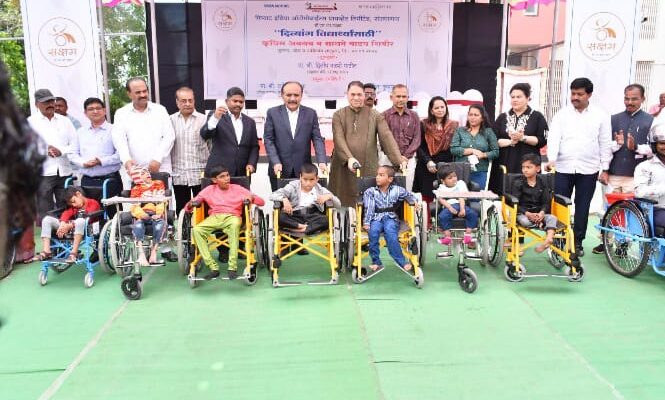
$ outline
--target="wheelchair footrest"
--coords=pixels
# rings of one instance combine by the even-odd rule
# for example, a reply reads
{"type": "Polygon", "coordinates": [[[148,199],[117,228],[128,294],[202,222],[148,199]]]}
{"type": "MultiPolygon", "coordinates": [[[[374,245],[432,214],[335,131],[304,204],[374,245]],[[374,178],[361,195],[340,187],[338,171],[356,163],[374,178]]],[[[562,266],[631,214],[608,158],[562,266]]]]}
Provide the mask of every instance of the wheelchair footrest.
{"type": "Polygon", "coordinates": [[[570,277],[568,275],[560,274],[523,274],[525,275],[521,275],[525,278],[530,278],[547,277],[564,278],[566,279],[570,277]]]}
{"type": "Polygon", "coordinates": [[[308,281],[307,284],[310,285],[335,285],[338,283],[338,279],[332,279],[328,280],[320,280],[308,281]]]}
{"type": "Polygon", "coordinates": [[[452,252],[448,251],[442,251],[444,252],[439,252],[436,254],[436,258],[442,258],[446,259],[451,258],[455,255],[452,252]]]}
{"type": "Polygon", "coordinates": [[[296,281],[276,281],[278,282],[273,282],[273,286],[276,287],[282,287],[295,286],[299,286],[303,284],[302,282],[296,281]]]}
{"type": "Polygon", "coordinates": [[[483,258],[475,252],[465,252],[464,254],[464,258],[466,259],[473,260],[479,260],[483,258]]]}
{"type": "Polygon", "coordinates": [[[399,266],[400,265],[395,264],[396,268],[401,271],[407,275],[411,278],[415,278],[415,276],[413,272],[414,271],[414,267],[412,265],[412,268],[408,271],[399,266]]]}

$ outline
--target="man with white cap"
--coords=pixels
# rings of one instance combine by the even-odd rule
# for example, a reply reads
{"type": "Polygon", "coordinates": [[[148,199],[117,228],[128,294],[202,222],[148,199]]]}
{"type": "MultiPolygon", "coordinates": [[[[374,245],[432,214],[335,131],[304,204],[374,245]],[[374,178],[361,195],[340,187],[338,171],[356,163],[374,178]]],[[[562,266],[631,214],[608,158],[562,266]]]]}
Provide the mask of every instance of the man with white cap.
{"type": "Polygon", "coordinates": [[[649,199],[657,202],[654,208],[654,225],[659,226],[665,226],[665,125],[659,124],[654,128],[651,140],[654,157],[641,163],[636,167],[634,176],[635,192],[636,197],[649,199]]]}
{"type": "Polygon", "coordinates": [[[42,172],[43,178],[37,193],[37,210],[41,219],[47,212],[52,209],[65,206],[64,195],[64,181],[72,175],[72,167],[67,156],[75,138],[75,129],[71,121],[66,117],[55,113],[55,97],[49,89],[39,89],[34,93],[35,103],[38,110],[27,119],[30,125],[42,138],[47,146],[47,158],[43,165],[42,172]]]}

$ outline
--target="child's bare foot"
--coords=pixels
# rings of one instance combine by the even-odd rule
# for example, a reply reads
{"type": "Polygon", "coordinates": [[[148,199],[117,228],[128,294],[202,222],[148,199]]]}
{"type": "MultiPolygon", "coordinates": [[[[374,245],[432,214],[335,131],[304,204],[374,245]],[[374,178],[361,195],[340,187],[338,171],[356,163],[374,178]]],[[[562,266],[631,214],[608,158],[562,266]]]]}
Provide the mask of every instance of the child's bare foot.
{"type": "Polygon", "coordinates": [[[149,263],[147,259],[146,258],[145,254],[141,253],[138,258],[138,262],[140,266],[149,266],[149,263]]]}
{"type": "Polygon", "coordinates": [[[155,252],[151,252],[148,262],[150,263],[148,264],[156,264],[157,262],[157,255],[156,250],[155,252]]]}
{"type": "Polygon", "coordinates": [[[307,226],[302,224],[298,224],[300,225],[296,228],[292,229],[293,232],[305,232],[307,228],[307,226]]]}
{"type": "Polygon", "coordinates": [[[535,250],[537,253],[541,253],[547,249],[548,248],[549,248],[552,242],[551,240],[545,240],[545,241],[536,247],[535,250]]]}
{"type": "Polygon", "coordinates": [[[404,265],[403,268],[406,271],[410,271],[412,269],[412,265],[409,263],[408,263],[404,265]]]}
{"type": "Polygon", "coordinates": [[[376,271],[382,268],[382,266],[381,265],[373,264],[369,267],[372,271],[376,271]]]}

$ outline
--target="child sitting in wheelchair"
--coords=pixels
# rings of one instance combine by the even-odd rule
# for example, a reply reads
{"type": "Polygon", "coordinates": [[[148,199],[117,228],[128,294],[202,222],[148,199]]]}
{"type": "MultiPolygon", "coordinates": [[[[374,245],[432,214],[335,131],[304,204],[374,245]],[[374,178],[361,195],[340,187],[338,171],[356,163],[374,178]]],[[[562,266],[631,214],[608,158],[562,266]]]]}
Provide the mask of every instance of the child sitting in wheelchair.
{"type": "Polygon", "coordinates": [[[42,219],[41,230],[41,235],[43,246],[43,250],[32,261],[44,261],[52,258],[51,247],[51,240],[52,230],[56,228],[56,234],[58,238],[62,238],[73,231],[74,235],[71,253],[67,256],[66,263],[72,264],[77,261],[79,246],[85,233],[85,219],[88,214],[101,210],[101,206],[96,200],[85,197],[81,189],[77,187],[69,187],[65,192],[64,198],[66,203],[69,207],[64,210],[60,216],[59,220],[55,217],[48,215],[42,219]]]}
{"type": "Polygon", "coordinates": [[[392,185],[396,170],[390,166],[382,166],[377,169],[376,186],[364,190],[363,199],[363,206],[365,210],[365,216],[363,222],[363,229],[369,232],[369,251],[372,261],[370,268],[373,272],[377,272],[383,268],[380,256],[379,238],[383,231],[389,253],[399,267],[407,271],[411,270],[412,265],[408,263],[402,252],[398,238],[400,227],[400,221],[396,213],[398,207],[404,200],[414,202],[417,212],[421,207],[413,193],[398,185],[392,185]]]}
{"type": "Polygon", "coordinates": [[[279,226],[294,232],[301,232],[308,235],[328,228],[328,217],[325,213],[325,204],[328,200],[332,201],[335,208],[341,207],[340,200],[318,182],[318,169],[314,164],[306,163],[301,168],[299,180],[292,181],[272,194],[269,200],[282,202],[282,209],[279,215],[279,226]]]}
{"type": "Polygon", "coordinates": [[[517,217],[517,221],[521,226],[529,228],[538,228],[546,230],[546,237],[544,241],[534,249],[539,253],[544,251],[552,244],[557,224],[557,218],[549,213],[551,198],[550,192],[547,188],[540,175],[540,157],[534,153],[524,154],[521,161],[522,176],[515,181],[514,188],[514,193],[519,201],[517,217]]]}
{"type": "MultiPolygon", "coordinates": [[[[138,249],[138,262],[140,266],[146,266],[157,263],[158,246],[163,238],[166,226],[165,213],[165,203],[149,203],[135,204],[131,207],[130,211],[134,221],[132,228],[134,239],[138,249]],[[152,225],[152,241],[149,259],[146,259],[143,243],[146,225],[152,225]]],[[[134,167],[129,173],[134,184],[130,193],[130,198],[141,198],[160,197],[165,195],[165,184],[160,180],[153,180],[148,170],[141,167],[134,167]]]]}
{"type": "Polygon", "coordinates": [[[242,223],[243,202],[248,201],[259,206],[263,206],[265,201],[240,185],[232,184],[228,168],[218,165],[210,169],[210,176],[213,183],[201,191],[195,198],[188,202],[185,208],[187,212],[192,212],[192,203],[205,202],[209,208],[208,217],[200,223],[196,224],[192,230],[192,236],[198,250],[205,264],[211,270],[203,279],[210,280],[220,276],[219,267],[212,256],[207,243],[207,238],[216,231],[222,231],[228,236],[229,246],[229,256],[228,279],[237,279],[237,264],[240,228],[242,223]]]}
{"type": "Polygon", "coordinates": [[[478,227],[478,215],[476,211],[466,205],[465,199],[461,198],[457,199],[453,198],[448,199],[441,197],[450,193],[461,192],[469,192],[468,188],[465,182],[458,179],[455,171],[452,166],[445,165],[437,171],[437,177],[440,183],[434,193],[442,207],[442,209],[438,216],[439,227],[443,230],[443,236],[439,241],[441,244],[448,245],[452,242],[451,234],[452,222],[453,217],[464,218],[466,223],[465,232],[463,238],[463,243],[467,245],[473,243],[472,230],[478,227]]]}

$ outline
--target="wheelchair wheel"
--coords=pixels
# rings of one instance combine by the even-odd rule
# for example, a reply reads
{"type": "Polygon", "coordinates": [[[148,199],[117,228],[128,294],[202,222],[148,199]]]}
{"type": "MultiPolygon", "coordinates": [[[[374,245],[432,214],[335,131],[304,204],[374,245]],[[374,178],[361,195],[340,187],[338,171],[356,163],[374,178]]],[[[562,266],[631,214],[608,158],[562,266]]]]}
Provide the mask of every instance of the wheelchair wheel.
{"type": "Polygon", "coordinates": [[[141,298],[142,292],[141,283],[136,277],[132,276],[128,276],[123,278],[121,282],[121,288],[123,293],[127,299],[132,300],[137,300],[141,298]]]}
{"type": "Polygon", "coordinates": [[[504,275],[508,281],[513,282],[519,282],[523,280],[526,273],[526,268],[520,264],[519,271],[516,271],[514,265],[507,263],[504,269],[504,275]]]}
{"type": "Polygon", "coordinates": [[[551,246],[547,249],[549,263],[555,268],[559,270],[566,266],[565,260],[558,254],[551,249],[552,246],[556,247],[562,250],[566,247],[566,238],[555,238],[551,246]]]}
{"type": "Polygon", "coordinates": [[[354,208],[348,208],[347,211],[345,220],[346,242],[346,269],[349,271],[358,271],[353,265],[353,261],[355,257],[356,224],[357,224],[356,216],[356,212],[354,208]]]}
{"type": "Polygon", "coordinates": [[[633,240],[625,236],[626,234],[646,238],[651,238],[650,228],[647,221],[642,212],[635,203],[628,201],[622,201],[613,204],[607,211],[602,222],[603,226],[612,230],[603,232],[602,238],[605,249],[605,256],[612,269],[624,277],[634,277],[641,273],[647,265],[652,249],[651,243],[633,240]]]}
{"type": "Polygon", "coordinates": [[[38,278],[39,282],[41,286],[45,286],[46,285],[48,281],[47,274],[45,271],[40,271],[38,278]]]}
{"type": "Polygon", "coordinates": [[[274,225],[271,223],[268,229],[267,234],[267,253],[269,261],[268,266],[268,271],[272,277],[272,269],[279,266],[273,264],[277,262],[274,257],[276,256],[274,247],[275,245],[275,238],[274,225]]]}
{"type": "Polygon", "coordinates": [[[575,274],[572,273],[572,267],[568,266],[567,265],[565,269],[565,273],[568,277],[569,282],[581,282],[584,276],[584,268],[580,265],[574,268],[576,269],[575,274]]]}
{"type": "Polygon", "coordinates": [[[417,275],[414,275],[414,284],[415,284],[417,288],[422,288],[424,285],[424,277],[423,270],[419,268],[418,273],[417,275]]]}
{"type": "Polygon", "coordinates": [[[477,277],[474,271],[469,268],[463,268],[457,272],[459,272],[458,278],[458,282],[462,290],[468,293],[473,293],[477,288],[477,277]]]}
{"type": "Polygon", "coordinates": [[[91,288],[94,284],[94,277],[92,273],[88,272],[87,272],[84,277],[84,286],[87,288],[91,288]]]}
{"type": "Polygon", "coordinates": [[[192,214],[186,212],[183,208],[178,217],[176,231],[176,241],[178,265],[181,272],[186,275],[189,271],[189,264],[194,253],[194,247],[191,235],[191,222],[192,214]]]}
{"type": "Polygon", "coordinates": [[[252,216],[253,231],[255,247],[255,254],[257,266],[264,267],[266,266],[265,262],[266,258],[266,251],[264,239],[265,233],[265,219],[262,210],[256,207],[252,216]]]}
{"type": "Polygon", "coordinates": [[[345,250],[343,239],[344,231],[343,233],[344,226],[341,214],[336,208],[333,212],[333,222],[335,225],[333,228],[333,251],[335,255],[337,264],[337,271],[341,272],[345,264],[344,253],[344,248],[345,250]]]}
{"type": "Polygon", "coordinates": [[[132,249],[130,243],[130,239],[122,236],[119,225],[120,223],[118,214],[111,220],[111,225],[110,227],[108,252],[112,263],[112,266],[117,272],[119,267],[123,267],[132,263],[132,249]]]}
{"type": "Polygon", "coordinates": [[[367,269],[363,267],[361,269],[361,275],[359,278],[358,273],[358,269],[354,267],[351,271],[351,273],[352,279],[354,283],[359,284],[363,283],[366,281],[362,278],[367,275],[367,269]]]}
{"type": "Polygon", "coordinates": [[[486,236],[484,242],[488,245],[484,251],[487,261],[493,266],[497,267],[502,263],[504,252],[505,231],[499,214],[495,206],[492,206],[488,209],[483,231],[486,236]]]}
{"type": "Polygon", "coordinates": [[[416,231],[418,248],[419,252],[418,256],[419,264],[421,268],[425,266],[426,261],[427,249],[428,233],[424,226],[425,222],[425,217],[427,204],[425,202],[421,202],[421,210],[417,216],[417,222],[416,231]]]}
{"type": "Polygon", "coordinates": [[[99,262],[100,266],[104,272],[111,274],[116,272],[112,264],[112,261],[109,252],[110,229],[112,220],[108,220],[104,225],[101,230],[98,242],[97,251],[99,258],[99,262]]]}

